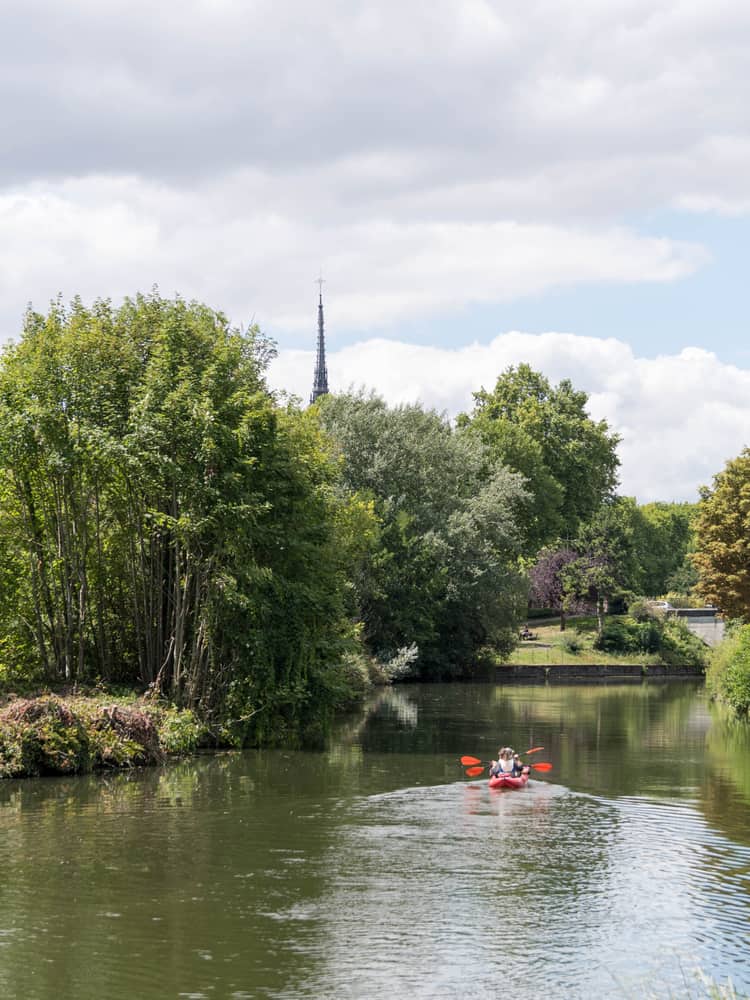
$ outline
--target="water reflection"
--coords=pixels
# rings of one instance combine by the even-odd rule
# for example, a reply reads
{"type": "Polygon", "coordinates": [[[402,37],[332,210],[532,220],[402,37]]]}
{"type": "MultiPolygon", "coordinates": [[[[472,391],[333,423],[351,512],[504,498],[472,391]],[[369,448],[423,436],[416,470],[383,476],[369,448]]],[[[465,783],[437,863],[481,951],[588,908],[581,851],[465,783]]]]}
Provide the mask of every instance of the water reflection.
{"type": "Polygon", "coordinates": [[[496,997],[560,997],[699,996],[702,992],[691,976],[695,966],[750,990],[750,732],[708,704],[699,686],[649,683],[639,685],[526,687],[457,686],[388,688],[355,717],[343,719],[327,752],[252,752],[199,758],[156,770],[82,778],[0,783],[0,996],[32,998],[294,997],[384,997],[409,991],[414,997],[496,997]],[[487,759],[503,741],[524,749],[539,744],[555,769],[518,792],[490,792],[483,780],[467,781],[457,759],[465,752],[487,759]]]}

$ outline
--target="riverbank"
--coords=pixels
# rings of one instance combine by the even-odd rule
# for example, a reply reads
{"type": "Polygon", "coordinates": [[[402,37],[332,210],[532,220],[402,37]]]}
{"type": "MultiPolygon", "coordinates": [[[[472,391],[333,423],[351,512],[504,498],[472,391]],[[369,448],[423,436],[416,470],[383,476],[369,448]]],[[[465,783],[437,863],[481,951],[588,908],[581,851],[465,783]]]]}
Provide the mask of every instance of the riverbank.
{"type": "Polygon", "coordinates": [[[702,667],[691,665],[679,665],[659,663],[642,663],[609,662],[603,663],[525,664],[506,664],[495,668],[494,677],[495,682],[554,683],[593,682],[604,680],[624,680],[639,681],[646,678],[673,679],[702,679],[705,675],[702,667]]]}
{"type": "Polygon", "coordinates": [[[207,740],[209,734],[193,713],[165,703],[147,701],[136,696],[78,695],[64,697],[45,693],[37,698],[12,698],[0,708],[0,778],[74,774],[162,763],[167,757],[193,753],[207,740]]]}
{"type": "Polygon", "coordinates": [[[535,678],[540,671],[580,668],[581,679],[607,675],[637,676],[640,672],[666,676],[681,676],[685,672],[702,676],[710,656],[709,647],[697,637],[671,622],[660,628],[656,636],[649,635],[650,643],[639,648],[634,633],[640,626],[626,616],[611,615],[606,618],[605,634],[610,641],[604,644],[598,642],[597,620],[590,616],[569,617],[566,630],[560,631],[560,618],[534,622],[530,632],[532,639],[520,640],[506,664],[498,664],[498,671],[509,667],[533,667],[527,678],[535,678]]]}

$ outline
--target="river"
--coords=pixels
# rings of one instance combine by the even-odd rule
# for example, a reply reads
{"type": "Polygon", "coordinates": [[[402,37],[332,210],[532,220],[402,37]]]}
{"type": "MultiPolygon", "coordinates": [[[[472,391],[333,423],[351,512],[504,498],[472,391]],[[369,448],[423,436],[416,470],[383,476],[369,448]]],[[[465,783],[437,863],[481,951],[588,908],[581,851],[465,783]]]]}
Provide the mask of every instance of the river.
{"type": "Polygon", "coordinates": [[[364,998],[620,998],[709,996],[699,973],[722,985],[730,976],[739,996],[750,992],[750,728],[725,717],[694,682],[647,682],[623,685],[529,686],[458,685],[397,687],[378,694],[364,712],[341,721],[326,752],[257,751],[203,756],[156,769],[74,778],[0,782],[0,997],[4,1000],[163,1000],[167,998],[364,998]],[[506,741],[520,750],[544,745],[531,759],[554,764],[520,791],[493,791],[464,775],[457,758],[464,753],[488,759],[506,741]]]}

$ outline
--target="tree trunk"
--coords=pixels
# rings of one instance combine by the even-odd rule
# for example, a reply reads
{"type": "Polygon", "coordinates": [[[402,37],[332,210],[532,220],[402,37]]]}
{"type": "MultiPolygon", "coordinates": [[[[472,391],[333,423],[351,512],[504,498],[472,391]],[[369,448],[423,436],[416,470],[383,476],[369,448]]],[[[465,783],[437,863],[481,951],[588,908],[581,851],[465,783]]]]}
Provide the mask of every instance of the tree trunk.
{"type": "Polygon", "coordinates": [[[604,596],[597,596],[597,630],[599,635],[602,634],[604,626],[604,596]]]}

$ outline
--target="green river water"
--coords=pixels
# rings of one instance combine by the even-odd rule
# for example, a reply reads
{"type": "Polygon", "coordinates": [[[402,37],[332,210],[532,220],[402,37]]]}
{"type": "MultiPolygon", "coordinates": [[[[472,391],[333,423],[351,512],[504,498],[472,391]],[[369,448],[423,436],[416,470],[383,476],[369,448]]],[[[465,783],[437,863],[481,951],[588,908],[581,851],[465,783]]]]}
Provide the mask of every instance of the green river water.
{"type": "Polygon", "coordinates": [[[151,1000],[155,998],[508,998],[695,997],[708,995],[695,970],[722,984],[730,976],[739,996],[750,992],[750,728],[723,717],[693,681],[626,685],[528,686],[458,685],[397,687],[380,693],[362,713],[342,721],[324,753],[252,752],[203,756],[158,769],[74,778],[0,782],[0,999],[151,1000]],[[489,759],[505,741],[522,750],[540,743],[554,768],[519,791],[489,791],[484,780],[467,780],[457,760],[462,753],[489,759]]]}

